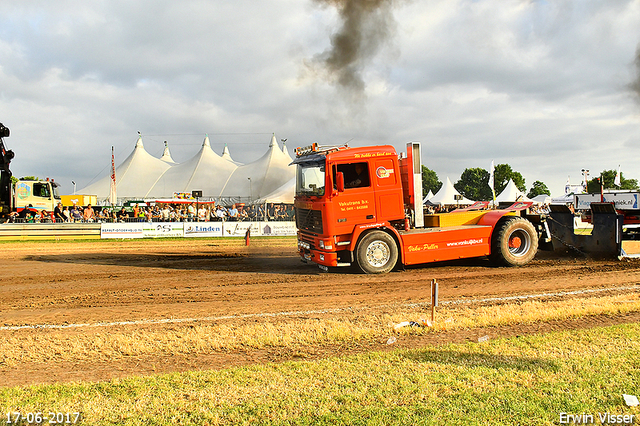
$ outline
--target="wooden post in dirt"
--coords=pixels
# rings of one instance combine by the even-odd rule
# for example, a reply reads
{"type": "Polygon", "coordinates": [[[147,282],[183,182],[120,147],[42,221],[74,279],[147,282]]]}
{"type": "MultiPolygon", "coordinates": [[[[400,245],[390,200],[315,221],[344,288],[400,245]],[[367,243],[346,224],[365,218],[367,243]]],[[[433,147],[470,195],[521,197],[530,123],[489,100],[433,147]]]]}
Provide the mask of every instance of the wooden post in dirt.
{"type": "Polygon", "coordinates": [[[438,284],[437,282],[434,278],[431,282],[431,322],[432,326],[434,325],[435,321],[435,309],[438,305],[438,284]]]}

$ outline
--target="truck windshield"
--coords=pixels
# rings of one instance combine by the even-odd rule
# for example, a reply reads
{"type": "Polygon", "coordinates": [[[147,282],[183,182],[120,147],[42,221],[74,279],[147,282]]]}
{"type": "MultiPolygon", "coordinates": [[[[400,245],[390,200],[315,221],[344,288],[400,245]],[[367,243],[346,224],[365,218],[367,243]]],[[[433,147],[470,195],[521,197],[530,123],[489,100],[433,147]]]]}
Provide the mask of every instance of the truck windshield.
{"type": "Polygon", "coordinates": [[[319,161],[317,162],[301,163],[297,165],[296,186],[296,195],[300,195],[307,196],[311,195],[320,196],[324,195],[325,189],[325,161],[319,161]]]}

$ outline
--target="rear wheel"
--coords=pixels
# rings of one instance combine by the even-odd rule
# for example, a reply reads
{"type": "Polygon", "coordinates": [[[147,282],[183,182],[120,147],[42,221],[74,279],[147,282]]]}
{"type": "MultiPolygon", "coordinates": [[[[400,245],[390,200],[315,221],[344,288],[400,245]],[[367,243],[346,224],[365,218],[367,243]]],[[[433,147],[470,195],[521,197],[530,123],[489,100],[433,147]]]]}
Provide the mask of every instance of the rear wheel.
{"type": "Polygon", "coordinates": [[[372,231],[364,236],[358,245],[356,252],[356,256],[358,264],[362,271],[369,274],[386,273],[393,269],[398,259],[398,249],[395,240],[388,234],[382,231],[372,231]]]}
{"type": "Polygon", "coordinates": [[[491,259],[495,264],[510,266],[522,266],[530,262],[536,256],[538,245],[538,239],[536,231],[532,224],[527,220],[519,217],[515,217],[506,220],[498,224],[492,236],[491,259]]]}

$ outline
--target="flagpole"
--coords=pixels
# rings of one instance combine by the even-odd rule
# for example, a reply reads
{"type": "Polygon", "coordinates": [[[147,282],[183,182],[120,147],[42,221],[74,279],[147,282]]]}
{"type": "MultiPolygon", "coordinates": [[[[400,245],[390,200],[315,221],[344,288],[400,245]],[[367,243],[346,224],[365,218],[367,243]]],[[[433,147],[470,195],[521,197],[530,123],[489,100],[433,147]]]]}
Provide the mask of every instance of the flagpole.
{"type": "Polygon", "coordinates": [[[116,194],[117,189],[116,184],[115,167],[114,146],[112,146],[111,172],[110,193],[109,200],[112,207],[116,205],[117,201],[117,192],[116,194]]]}
{"type": "Polygon", "coordinates": [[[495,210],[496,206],[496,199],[494,185],[494,161],[492,160],[491,164],[489,180],[489,185],[491,189],[492,193],[493,201],[493,207],[495,210]]]}

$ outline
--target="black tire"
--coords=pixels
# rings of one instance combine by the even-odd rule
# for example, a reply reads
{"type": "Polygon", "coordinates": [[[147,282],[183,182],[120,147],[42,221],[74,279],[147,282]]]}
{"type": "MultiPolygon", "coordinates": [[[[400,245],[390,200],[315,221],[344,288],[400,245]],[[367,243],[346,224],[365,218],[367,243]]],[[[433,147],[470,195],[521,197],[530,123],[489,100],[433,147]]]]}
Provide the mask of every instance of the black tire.
{"type": "Polygon", "coordinates": [[[535,257],[538,247],[538,238],[537,233],[533,225],[528,220],[518,217],[513,217],[499,223],[494,230],[492,237],[491,252],[490,258],[495,264],[506,266],[522,266],[530,262],[535,257]]]}
{"type": "Polygon", "coordinates": [[[356,250],[356,256],[357,262],[362,271],[369,274],[377,274],[390,272],[396,264],[398,259],[398,248],[394,239],[388,234],[382,231],[372,231],[364,236],[360,241],[356,250]]]}

